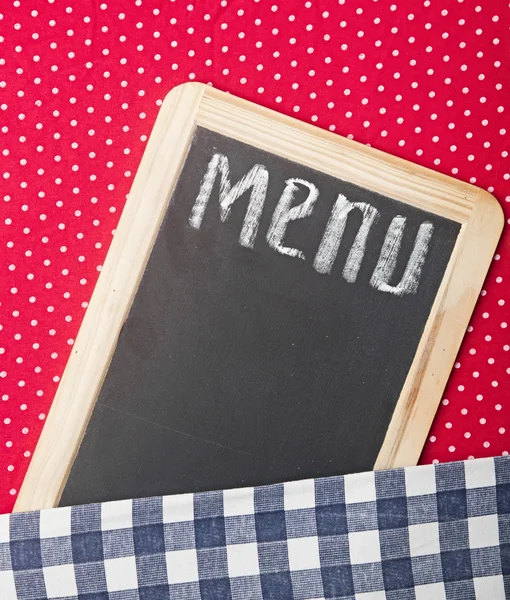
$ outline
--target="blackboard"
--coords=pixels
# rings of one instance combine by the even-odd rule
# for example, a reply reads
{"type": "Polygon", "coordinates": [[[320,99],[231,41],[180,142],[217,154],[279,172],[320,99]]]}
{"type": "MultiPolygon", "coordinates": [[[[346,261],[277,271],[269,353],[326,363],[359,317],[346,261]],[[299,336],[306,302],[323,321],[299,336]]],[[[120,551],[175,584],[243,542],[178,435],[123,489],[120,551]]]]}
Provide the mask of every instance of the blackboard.
{"type": "MultiPolygon", "coordinates": [[[[315,168],[262,145],[214,131],[196,119],[175,172],[175,184],[154,229],[154,242],[133,286],[133,299],[111,343],[111,361],[104,364],[89,418],[82,421],[83,438],[69,461],[70,474],[60,482],[60,505],[256,485],[369,470],[379,465],[382,450],[398,443],[395,423],[412,438],[411,422],[424,381],[445,384],[445,375],[435,371],[442,355],[448,363],[454,356],[437,329],[450,306],[444,302],[458,256],[463,221],[454,211],[426,210],[436,207],[397,190],[391,195],[346,178],[329,168],[315,168]]],[[[105,268],[115,275],[130,268],[126,255],[118,254],[105,268]]],[[[415,422],[420,445],[430,423],[415,422]]],[[[109,281],[107,299],[121,291],[109,281]]],[[[145,197],[135,188],[141,216],[145,197]]],[[[415,447],[408,460],[416,462],[418,454],[415,447]]],[[[163,162],[168,156],[153,149],[163,162]]],[[[410,176],[402,166],[402,178],[410,176]]]]}
{"type": "MultiPolygon", "coordinates": [[[[371,470],[376,459],[460,229],[460,225],[210,131],[198,128],[119,342],[61,501],[64,505],[121,498],[227,488],[371,470]],[[259,164],[267,189],[252,247],[239,243],[253,188],[248,188],[232,203],[229,216],[223,221],[220,204],[221,172],[213,166],[209,170],[217,174],[200,225],[189,224],[210,163],[216,155],[228,165],[228,179],[232,187],[259,164]],[[370,285],[391,223],[399,216],[407,219],[390,285],[401,282],[421,225],[429,222],[433,228],[416,293],[395,294],[370,285]],[[344,267],[363,221],[361,208],[349,212],[338,253],[329,273],[318,273],[313,263],[340,194],[351,202],[368,204],[378,212],[367,237],[364,255],[355,281],[345,280],[344,267]],[[298,249],[302,256],[287,255],[268,245],[267,234],[287,181],[296,178],[313,184],[319,193],[310,215],[288,222],[283,248],[298,249]]],[[[301,206],[311,194],[307,185],[296,183],[291,206],[301,206]]]]}

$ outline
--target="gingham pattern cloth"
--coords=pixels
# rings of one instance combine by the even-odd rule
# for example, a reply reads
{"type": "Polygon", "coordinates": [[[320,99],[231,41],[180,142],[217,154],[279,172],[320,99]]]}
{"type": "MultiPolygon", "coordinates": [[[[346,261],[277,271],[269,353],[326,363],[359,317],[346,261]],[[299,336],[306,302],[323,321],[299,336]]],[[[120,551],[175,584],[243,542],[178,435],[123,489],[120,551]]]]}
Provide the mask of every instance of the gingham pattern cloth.
{"type": "Polygon", "coordinates": [[[251,599],[406,600],[502,600],[510,597],[510,458],[502,457],[311,480],[244,489],[120,501],[0,516],[0,600],[78,599],[83,600],[247,600],[251,599]]]}

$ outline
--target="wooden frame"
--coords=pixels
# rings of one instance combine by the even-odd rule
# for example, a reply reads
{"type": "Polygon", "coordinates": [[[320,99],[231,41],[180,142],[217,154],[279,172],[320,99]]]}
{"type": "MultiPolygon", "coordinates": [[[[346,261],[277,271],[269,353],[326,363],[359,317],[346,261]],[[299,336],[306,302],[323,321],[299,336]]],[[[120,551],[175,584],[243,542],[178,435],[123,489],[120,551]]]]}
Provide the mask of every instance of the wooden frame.
{"type": "Polygon", "coordinates": [[[505,220],[500,205],[490,194],[478,188],[282,115],[198,83],[189,83],[173,89],[164,101],[139,168],[103,268],[15,506],[16,511],[40,509],[57,505],[114,352],[119,334],[130,308],[197,125],[201,126],[460,223],[461,229],[445,273],[374,468],[378,469],[416,464],[494,252],[505,220]]]}

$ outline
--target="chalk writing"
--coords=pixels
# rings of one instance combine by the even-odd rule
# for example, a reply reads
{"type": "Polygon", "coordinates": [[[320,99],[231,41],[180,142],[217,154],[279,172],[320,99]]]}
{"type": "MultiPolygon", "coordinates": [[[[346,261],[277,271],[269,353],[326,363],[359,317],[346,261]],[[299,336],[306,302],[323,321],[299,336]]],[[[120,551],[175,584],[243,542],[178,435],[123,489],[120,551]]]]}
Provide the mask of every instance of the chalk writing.
{"type": "Polygon", "coordinates": [[[311,215],[314,204],[320,192],[315,185],[303,179],[291,178],[286,181],[286,186],[275,209],[270,226],[267,233],[267,241],[270,247],[283,254],[293,257],[297,257],[301,259],[305,259],[304,253],[297,249],[283,246],[282,241],[286,231],[288,223],[292,220],[300,219],[311,215]],[[298,189],[298,184],[308,187],[309,191],[307,198],[302,204],[291,208],[295,193],[298,189]]]}
{"type": "Polygon", "coordinates": [[[221,174],[220,187],[220,213],[222,221],[225,222],[229,215],[233,202],[251,188],[250,200],[240,235],[240,242],[243,246],[253,248],[254,243],[266,195],[269,175],[267,169],[261,165],[256,165],[232,187],[230,180],[229,165],[227,157],[216,152],[210,161],[202,182],[201,187],[191,214],[189,221],[192,226],[199,230],[218,172],[221,174]]]}
{"type": "Polygon", "coordinates": [[[422,269],[428,250],[429,242],[433,232],[433,225],[427,221],[421,224],[416,238],[415,243],[403,276],[399,284],[392,287],[389,282],[395,268],[406,222],[406,218],[402,216],[397,216],[392,221],[388,229],[378,262],[369,284],[379,290],[401,296],[405,294],[416,294],[422,269]]]}
{"type": "Polygon", "coordinates": [[[314,268],[320,273],[326,274],[330,272],[338,252],[349,213],[355,208],[361,211],[363,219],[344,266],[343,275],[346,280],[352,283],[356,281],[357,275],[363,259],[366,243],[371,226],[379,218],[379,212],[372,206],[366,203],[350,203],[344,195],[340,194],[334,206],[321,243],[314,261],[314,268]]]}
{"type": "MultiPolygon", "coordinates": [[[[232,186],[228,157],[216,151],[209,162],[189,218],[189,225],[199,230],[216,181],[219,174],[219,206],[222,223],[228,219],[233,203],[250,189],[250,197],[239,239],[240,245],[253,249],[266,197],[269,179],[268,169],[264,165],[256,164],[236,183],[232,186]]],[[[355,283],[364,258],[371,229],[381,216],[374,206],[364,202],[350,202],[344,194],[339,194],[333,208],[313,262],[314,269],[320,274],[330,274],[341,244],[349,213],[355,210],[361,212],[362,220],[348,254],[342,273],[343,278],[350,283],[355,283]]],[[[393,286],[391,282],[397,263],[406,224],[406,217],[399,215],[394,217],[388,228],[376,266],[370,279],[370,285],[377,290],[399,296],[416,294],[434,228],[431,222],[423,222],[420,226],[403,275],[399,283],[393,286]]],[[[288,178],[275,209],[266,236],[267,244],[276,251],[287,256],[304,260],[305,256],[302,250],[284,245],[284,239],[289,222],[309,217],[319,196],[319,190],[315,184],[300,178],[288,178]],[[293,207],[294,198],[301,185],[309,190],[306,199],[293,207]]]]}

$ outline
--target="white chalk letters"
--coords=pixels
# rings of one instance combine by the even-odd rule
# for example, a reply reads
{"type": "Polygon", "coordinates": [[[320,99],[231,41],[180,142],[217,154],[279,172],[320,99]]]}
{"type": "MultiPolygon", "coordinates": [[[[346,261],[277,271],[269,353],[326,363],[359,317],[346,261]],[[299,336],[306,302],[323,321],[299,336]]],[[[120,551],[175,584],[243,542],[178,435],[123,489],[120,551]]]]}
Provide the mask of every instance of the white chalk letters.
{"type": "Polygon", "coordinates": [[[406,221],[405,217],[397,216],[392,221],[388,229],[378,262],[370,281],[371,285],[379,290],[392,293],[401,296],[407,294],[416,294],[422,269],[428,250],[429,242],[433,232],[433,225],[427,221],[421,224],[415,241],[413,249],[402,278],[399,284],[392,287],[389,282],[395,268],[406,221]]]}
{"type": "Polygon", "coordinates": [[[295,248],[285,247],[282,243],[289,221],[303,218],[311,215],[314,204],[318,196],[319,192],[315,185],[302,179],[287,179],[286,186],[275,209],[270,226],[268,230],[266,239],[270,247],[283,254],[293,257],[305,259],[303,252],[295,248]],[[294,195],[298,188],[298,184],[307,187],[309,190],[307,198],[302,204],[291,208],[294,195]]]}
{"type": "Polygon", "coordinates": [[[220,213],[223,223],[228,218],[232,205],[236,199],[252,187],[250,199],[240,236],[241,245],[252,248],[257,232],[260,218],[266,196],[269,175],[267,169],[261,165],[256,165],[239,181],[232,188],[230,180],[228,158],[216,152],[210,161],[202,182],[200,190],[190,216],[189,223],[194,227],[199,229],[219,170],[221,174],[219,199],[220,203],[220,213]]]}
{"type": "Polygon", "coordinates": [[[360,210],[362,214],[362,222],[348,256],[343,271],[344,278],[351,283],[356,281],[357,275],[363,259],[366,243],[371,226],[379,216],[379,212],[372,206],[366,203],[350,203],[344,195],[340,194],[334,206],[321,243],[314,261],[314,268],[320,273],[330,273],[340,245],[348,216],[351,210],[356,209],[360,210]]]}
{"type": "MultiPolygon", "coordinates": [[[[228,157],[216,151],[210,160],[189,218],[189,224],[196,229],[200,228],[218,174],[220,175],[219,190],[219,207],[221,220],[225,222],[229,216],[232,204],[242,195],[250,189],[250,197],[239,239],[241,246],[253,248],[266,198],[269,176],[267,168],[262,165],[256,165],[234,185],[231,184],[228,157]]],[[[364,256],[371,229],[381,215],[374,206],[364,202],[350,202],[343,194],[339,194],[330,216],[313,262],[314,269],[321,274],[329,274],[336,259],[349,215],[354,210],[361,212],[362,220],[345,262],[342,274],[344,279],[352,284],[356,281],[364,256]]],[[[370,280],[370,285],[377,290],[397,295],[416,294],[434,228],[431,222],[423,222],[420,226],[402,278],[396,286],[390,283],[396,267],[407,218],[399,215],[394,217],[387,231],[376,266],[370,280]]],[[[266,237],[268,245],[279,253],[304,260],[305,256],[302,250],[284,245],[284,239],[289,221],[310,217],[319,195],[319,189],[312,183],[300,178],[286,179],[286,185],[275,208],[266,237]],[[301,188],[307,188],[307,199],[293,207],[294,195],[301,188]]]]}

